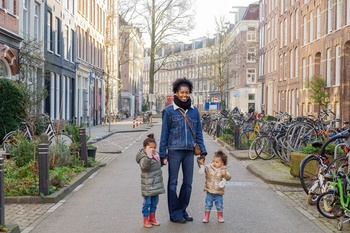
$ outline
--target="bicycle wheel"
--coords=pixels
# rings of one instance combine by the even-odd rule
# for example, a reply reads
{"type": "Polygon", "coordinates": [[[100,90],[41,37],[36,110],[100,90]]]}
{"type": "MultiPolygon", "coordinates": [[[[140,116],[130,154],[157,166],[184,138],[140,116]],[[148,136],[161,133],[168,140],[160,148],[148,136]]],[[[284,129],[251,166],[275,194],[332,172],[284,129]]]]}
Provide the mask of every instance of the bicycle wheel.
{"type": "Polygon", "coordinates": [[[259,137],[258,137],[254,139],[250,146],[248,153],[250,159],[254,160],[258,158],[258,154],[256,153],[255,148],[256,142],[259,137]]]}
{"type": "Polygon", "coordinates": [[[249,149],[252,142],[256,136],[255,135],[254,131],[252,130],[249,130],[245,131],[240,135],[239,140],[240,144],[243,149],[249,149]]]}
{"type": "MultiPolygon", "coordinates": [[[[299,174],[299,178],[303,189],[307,195],[309,195],[309,191],[312,186],[318,181],[318,174],[320,167],[320,165],[318,159],[315,155],[309,155],[303,159],[300,165],[299,174]]],[[[318,195],[321,191],[318,186],[318,188],[313,188],[314,192],[313,194],[318,195]]]]}
{"type": "Polygon", "coordinates": [[[333,175],[331,176],[333,177],[336,173],[336,172],[340,170],[341,169],[346,175],[348,172],[348,160],[347,156],[342,155],[340,156],[339,156],[330,163],[326,170],[325,174],[333,175]]]}
{"type": "Polygon", "coordinates": [[[343,215],[341,206],[339,198],[335,192],[336,191],[329,191],[322,193],[318,198],[316,203],[318,211],[325,217],[331,219],[335,219],[340,217],[343,215]]]}
{"type": "Polygon", "coordinates": [[[273,149],[273,145],[274,141],[273,139],[267,136],[261,136],[263,137],[258,137],[257,141],[256,139],[255,152],[257,153],[258,157],[264,160],[268,160],[272,159],[275,155],[275,153],[273,149]]]}
{"type": "Polygon", "coordinates": [[[15,144],[14,139],[15,135],[17,131],[12,131],[10,132],[4,136],[2,145],[3,149],[6,153],[9,153],[11,151],[12,145],[14,142],[15,144]]]}
{"type": "Polygon", "coordinates": [[[56,135],[55,136],[51,138],[51,142],[54,146],[57,143],[63,144],[69,147],[72,143],[73,142],[72,138],[68,135],[63,133],[58,133],[60,134],[56,135]]]}

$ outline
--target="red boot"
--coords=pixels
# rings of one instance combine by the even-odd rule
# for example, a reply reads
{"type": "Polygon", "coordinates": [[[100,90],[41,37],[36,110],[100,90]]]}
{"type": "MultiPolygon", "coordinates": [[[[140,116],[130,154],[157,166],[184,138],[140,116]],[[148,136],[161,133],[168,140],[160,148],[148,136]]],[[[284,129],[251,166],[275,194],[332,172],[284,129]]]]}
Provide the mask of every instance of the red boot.
{"type": "Polygon", "coordinates": [[[210,211],[205,210],[207,211],[205,211],[205,216],[203,220],[201,221],[204,223],[208,223],[209,221],[210,215],[210,211]]]}
{"type": "Polygon", "coordinates": [[[143,219],[144,227],[149,228],[153,227],[152,226],[152,225],[149,221],[148,217],[145,217],[144,215],[143,219]]]}
{"type": "Polygon", "coordinates": [[[219,223],[223,223],[224,222],[223,213],[222,211],[219,211],[217,212],[218,220],[219,223]]]}
{"type": "Polygon", "coordinates": [[[161,224],[156,220],[155,216],[155,213],[150,213],[149,216],[149,222],[153,225],[158,226],[161,224]]]}

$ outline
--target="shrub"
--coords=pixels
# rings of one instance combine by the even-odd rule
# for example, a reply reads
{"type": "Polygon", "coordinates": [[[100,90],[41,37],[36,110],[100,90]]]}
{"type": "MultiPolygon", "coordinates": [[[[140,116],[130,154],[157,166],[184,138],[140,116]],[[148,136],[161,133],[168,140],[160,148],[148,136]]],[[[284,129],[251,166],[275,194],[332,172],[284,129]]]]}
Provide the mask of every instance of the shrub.
{"type": "Polygon", "coordinates": [[[0,123],[1,127],[0,128],[0,143],[7,132],[11,131],[16,130],[20,122],[24,120],[27,116],[25,108],[27,101],[23,93],[19,87],[12,81],[8,79],[1,78],[0,81],[0,123]]]}
{"type": "Polygon", "coordinates": [[[69,166],[71,163],[73,159],[73,157],[71,154],[71,152],[69,147],[63,143],[57,143],[54,145],[50,145],[49,148],[49,156],[50,160],[51,168],[53,168],[57,166],[69,166]]]}
{"type": "Polygon", "coordinates": [[[21,134],[15,134],[14,136],[14,140],[16,141],[11,148],[10,154],[13,159],[18,167],[22,167],[24,166],[36,158],[37,158],[38,154],[38,147],[39,141],[29,141],[26,136],[25,136],[21,134]]]}

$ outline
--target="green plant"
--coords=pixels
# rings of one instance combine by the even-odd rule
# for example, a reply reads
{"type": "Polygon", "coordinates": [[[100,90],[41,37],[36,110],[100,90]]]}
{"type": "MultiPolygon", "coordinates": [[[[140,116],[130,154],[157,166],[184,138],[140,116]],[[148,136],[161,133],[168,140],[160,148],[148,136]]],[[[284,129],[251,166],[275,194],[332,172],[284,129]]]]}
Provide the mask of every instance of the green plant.
{"type": "MultiPolygon", "coordinates": [[[[305,154],[317,154],[320,149],[321,148],[316,148],[311,145],[313,144],[309,144],[306,146],[301,148],[299,152],[305,154]]],[[[330,143],[331,144],[328,144],[325,150],[327,155],[334,155],[335,147],[335,145],[330,143]]],[[[337,147],[337,154],[344,153],[344,151],[339,147],[337,147]]]]}
{"type": "Polygon", "coordinates": [[[38,157],[38,147],[39,141],[33,141],[35,140],[29,141],[27,137],[21,134],[17,134],[13,137],[16,142],[16,146],[13,146],[10,152],[10,155],[13,159],[18,167],[22,167],[29,163],[31,161],[38,157]]]}
{"type": "Polygon", "coordinates": [[[49,155],[51,167],[53,168],[57,166],[67,166],[70,164],[73,157],[71,153],[71,152],[70,148],[63,143],[56,143],[58,144],[50,145],[49,150],[49,155]]]}
{"type": "Polygon", "coordinates": [[[0,78],[0,119],[0,144],[5,134],[11,131],[16,130],[20,122],[24,120],[27,115],[25,109],[26,104],[27,100],[24,96],[23,92],[21,90],[15,82],[5,78],[0,78]]]}
{"type": "Polygon", "coordinates": [[[88,144],[88,149],[92,150],[96,150],[98,148],[96,146],[92,144],[88,144]]]}

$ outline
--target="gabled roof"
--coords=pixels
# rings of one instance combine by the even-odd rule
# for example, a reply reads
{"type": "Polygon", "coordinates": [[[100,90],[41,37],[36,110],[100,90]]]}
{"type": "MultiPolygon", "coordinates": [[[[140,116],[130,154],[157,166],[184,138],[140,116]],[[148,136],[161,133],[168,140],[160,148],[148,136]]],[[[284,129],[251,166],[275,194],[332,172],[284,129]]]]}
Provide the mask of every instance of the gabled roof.
{"type": "Polygon", "coordinates": [[[257,3],[253,3],[249,5],[244,15],[242,20],[259,20],[259,6],[258,1],[257,3]]]}

